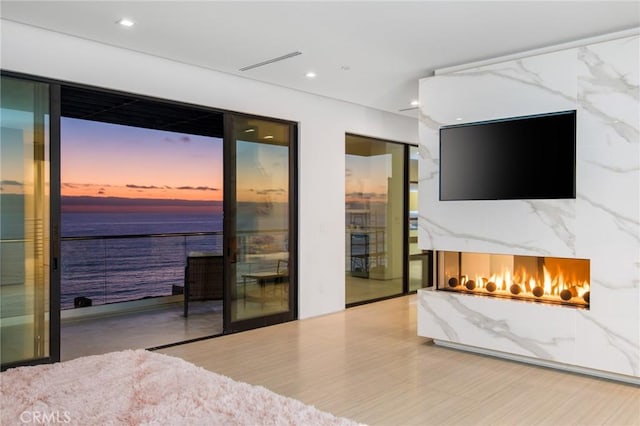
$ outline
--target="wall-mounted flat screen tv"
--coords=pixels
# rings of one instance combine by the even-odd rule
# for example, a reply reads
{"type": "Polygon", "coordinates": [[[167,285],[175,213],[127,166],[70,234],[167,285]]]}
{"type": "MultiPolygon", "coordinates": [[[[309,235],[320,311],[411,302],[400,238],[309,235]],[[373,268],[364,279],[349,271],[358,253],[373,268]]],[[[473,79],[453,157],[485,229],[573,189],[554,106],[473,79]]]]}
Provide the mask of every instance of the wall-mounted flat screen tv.
{"type": "Polygon", "coordinates": [[[440,129],[440,200],[496,200],[519,199],[570,199],[576,197],[576,110],[509,118],[482,122],[445,126],[440,129]]]}

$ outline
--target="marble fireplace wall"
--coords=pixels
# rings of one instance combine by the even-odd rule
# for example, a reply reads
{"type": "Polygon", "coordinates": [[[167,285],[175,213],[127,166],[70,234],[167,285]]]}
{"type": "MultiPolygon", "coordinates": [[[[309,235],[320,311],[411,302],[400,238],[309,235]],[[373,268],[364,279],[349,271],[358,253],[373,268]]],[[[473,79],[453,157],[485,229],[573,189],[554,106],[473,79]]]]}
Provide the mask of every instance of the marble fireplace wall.
{"type": "Polygon", "coordinates": [[[555,306],[532,306],[515,301],[499,300],[425,290],[419,293],[419,335],[631,376],[640,378],[640,143],[639,36],[632,36],[448,73],[440,73],[420,81],[420,197],[419,246],[424,249],[584,258],[591,260],[591,308],[586,310],[555,306]],[[577,198],[569,200],[439,201],[439,127],[445,125],[577,109],[577,198]]]}

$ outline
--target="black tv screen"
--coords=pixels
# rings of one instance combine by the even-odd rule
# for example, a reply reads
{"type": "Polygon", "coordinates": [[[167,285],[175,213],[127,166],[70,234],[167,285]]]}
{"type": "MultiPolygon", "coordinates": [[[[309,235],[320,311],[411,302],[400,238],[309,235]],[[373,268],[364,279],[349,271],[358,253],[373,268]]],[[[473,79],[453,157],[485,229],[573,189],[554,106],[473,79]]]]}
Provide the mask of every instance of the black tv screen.
{"type": "Polygon", "coordinates": [[[518,199],[568,199],[576,197],[576,110],[456,125],[445,126],[440,129],[440,200],[495,200],[518,199]]]}

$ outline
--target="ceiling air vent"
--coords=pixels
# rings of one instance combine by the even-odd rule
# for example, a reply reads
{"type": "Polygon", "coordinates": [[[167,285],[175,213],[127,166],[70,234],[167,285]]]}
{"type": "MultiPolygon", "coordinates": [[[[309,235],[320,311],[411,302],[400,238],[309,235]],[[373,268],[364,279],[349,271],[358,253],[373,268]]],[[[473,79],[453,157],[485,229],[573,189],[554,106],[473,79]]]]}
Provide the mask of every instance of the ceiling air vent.
{"type": "Polygon", "coordinates": [[[263,66],[284,60],[303,54],[299,51],[295,51],[290,53],[277,57],[260,62],[255,64],[249,65],[239,69],[239,71],[246,71],[263,66]]]}

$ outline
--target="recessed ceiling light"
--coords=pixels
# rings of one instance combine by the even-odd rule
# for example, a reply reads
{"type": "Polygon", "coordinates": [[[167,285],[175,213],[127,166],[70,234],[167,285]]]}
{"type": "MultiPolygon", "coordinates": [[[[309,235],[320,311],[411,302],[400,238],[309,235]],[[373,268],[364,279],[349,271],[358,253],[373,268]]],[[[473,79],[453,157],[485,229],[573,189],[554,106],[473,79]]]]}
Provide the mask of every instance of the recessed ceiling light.
{"type": "Polygon", "coordinates": [[[310,71],[306,73],[305,76],[306,77],[310,79],[312,79],[316,77],[317,76],[315,72],[311,71],[310,71]]]}
{"type": "Polygon", "coordinates": [[[135,22],[127,18],[123,18],[119,20],[118,19],[117,23],[122,26],[127,27],[131,27],[135,25],[135,22]]]}
{"type": "Polygon", "coordinates": [[[456,120],[457,121],[462,121],[462,118],[461,117],[457,117],[456,120]]]}
{"type": "Polygon", "coordinates": [[[410,105],[415,107],[420,105],[419,101],[417,100],[412,100],[410,103],[410,105]]]}
{"type": "Polygon", "coordinates": [[[255,129],[253,128],[249,128],[247,129],[243,132],[248,133],[255,132],[255,129]]]}
{"type": "Polygon", "coordinates": [[[268,136],[264,136],[264,139],[272,139],[275,137],[271,135],[266,135],[268,136]]]}

